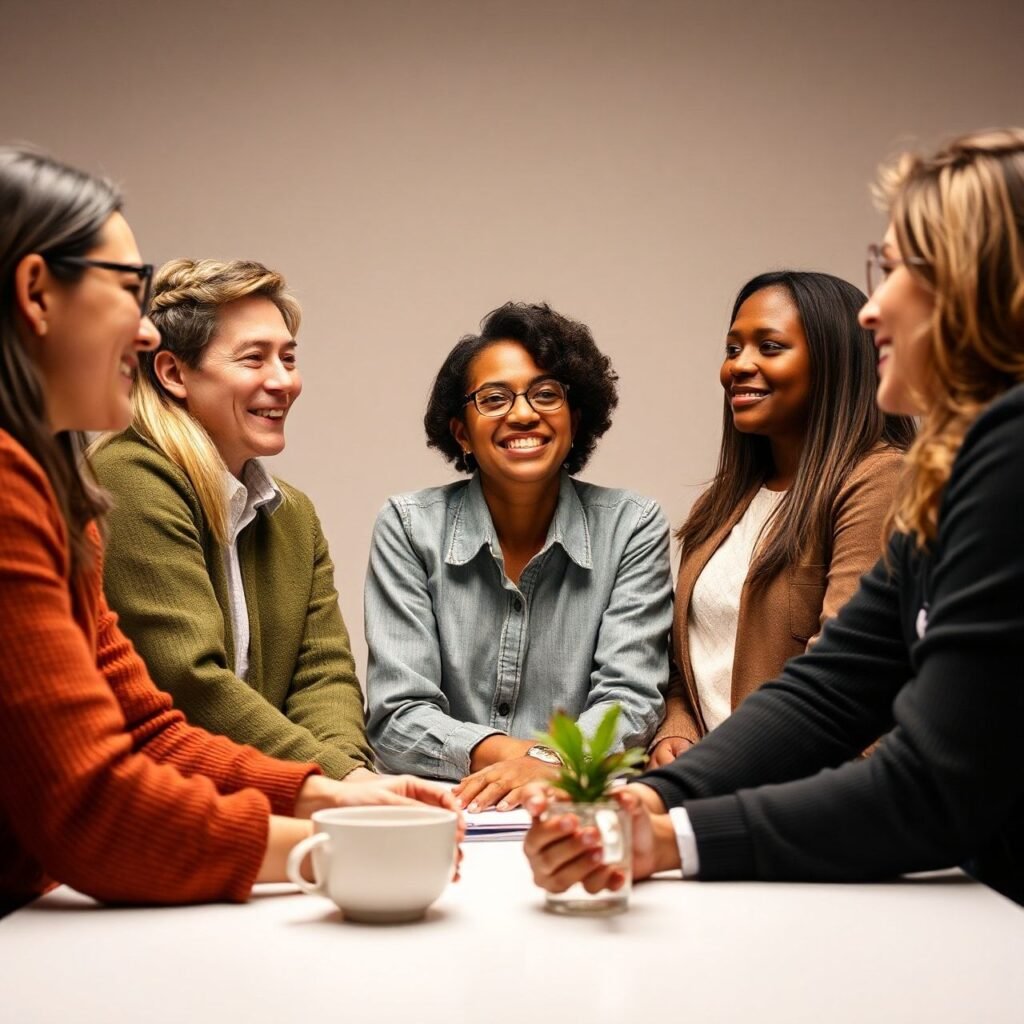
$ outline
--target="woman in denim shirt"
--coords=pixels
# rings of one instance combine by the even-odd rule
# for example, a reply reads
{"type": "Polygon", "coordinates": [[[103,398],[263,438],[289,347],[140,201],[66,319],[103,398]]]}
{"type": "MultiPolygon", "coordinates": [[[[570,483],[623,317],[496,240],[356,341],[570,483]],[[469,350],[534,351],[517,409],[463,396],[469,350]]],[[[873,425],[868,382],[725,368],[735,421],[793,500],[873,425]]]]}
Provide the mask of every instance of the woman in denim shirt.
{"type": "Polygon", "coordinates": [[[454,791],[471,809],[515,807],[525,783],[555,776],[558,757],[530,739],[562,707],[591,732],[611,704],[621,705],[619,744],[646,745],[662,717],[672,597],[667,522],[656,502],[627,491],[598,487],[572,478],[586,465],[617,404],[616,375],[586,328],[543,305],[508,304],[488,315],[479,334],[464,337],[448,355],[434,383],[425,419],[428,441],[470,479],[389,499],[375,524],[365,593],[370,738],[385,769],[460,781],[454,791]]]}

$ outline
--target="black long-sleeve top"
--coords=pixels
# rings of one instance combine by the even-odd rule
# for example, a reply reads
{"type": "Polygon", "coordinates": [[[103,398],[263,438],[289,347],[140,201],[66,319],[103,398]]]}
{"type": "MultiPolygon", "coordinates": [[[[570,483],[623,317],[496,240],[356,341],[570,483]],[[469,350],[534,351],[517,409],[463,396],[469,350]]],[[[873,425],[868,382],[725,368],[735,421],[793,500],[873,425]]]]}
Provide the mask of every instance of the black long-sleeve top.
{"type": "Polygon", "coordinates": [[[859,590],[827,628],[813,651],[788,662],[780,677],[750,696],[730,718],[674,763],[641,777],[670,806],[685,806],[696,835],[701,879],[866,880],[963,864],[981,880],[1024,903],[1024,445],[1024,385],[1018,385],[993,402],[973,424],[963,442],[942,499],[937,540],[923,553],[907,535],[895,535],[884,558],[863,578],[859,590]],[[880,746],[870,758],[853,760],[857,754],[884,733],[880,746]]]}

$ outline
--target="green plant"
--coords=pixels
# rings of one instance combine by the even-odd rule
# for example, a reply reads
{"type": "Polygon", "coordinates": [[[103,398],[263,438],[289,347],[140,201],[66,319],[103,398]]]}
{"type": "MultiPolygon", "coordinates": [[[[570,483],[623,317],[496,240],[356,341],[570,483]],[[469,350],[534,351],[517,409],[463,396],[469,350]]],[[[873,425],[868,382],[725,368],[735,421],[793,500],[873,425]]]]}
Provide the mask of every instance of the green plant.
{"type": "Polygon", "coordinates": [[[566,793],[569,800],[576,803],[590,803],[605,799],[613,780],[640,773],[637,766],[647,759],[642,748],[633,747],[616,753],[610,753],[621,708],[615,703],[604,715],[590,739],[586,738],[576,722],[562,711],[556,711],[550,722],[548,733],[536,735],[538,742],[556,751],[562,760],[563,766],[555,784],[566,793]]]}

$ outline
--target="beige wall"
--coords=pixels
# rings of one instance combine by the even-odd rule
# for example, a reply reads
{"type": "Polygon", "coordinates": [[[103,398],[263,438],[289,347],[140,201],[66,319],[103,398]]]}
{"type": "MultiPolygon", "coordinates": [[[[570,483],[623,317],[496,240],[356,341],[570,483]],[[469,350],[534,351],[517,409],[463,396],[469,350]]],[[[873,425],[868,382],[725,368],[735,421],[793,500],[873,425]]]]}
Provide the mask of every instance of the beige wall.
{"type": "Polygon", "coordinates": [[[1024,120],[1024,5],[1010,2],[776,3],[449,2],[215,3],[140,4],[1,0],[0,140],[26,139],[125,183],[129,215],[148,259],[183,255],[258,258],[284,271],[307,309],[300,347],[307,388],[289,424],[289,447],[274,469],[313,495],[333,548],[344,610],[362,663],[361,589],[371,523],[386,495],[451,479],[447,466],[425,449],[420,420],[428,384],[450,345],[504,299],[544,299],[588,324],[621,373],[621,408],[585,477],[655,495],[677,522],[714,466],[721,404],[716,372],[731,297],[745,278],[764,269],[787,265],[832,271],[861,284],[864,246],[883,232],[866,188],[877,162],[912,138],[928,144],[954,131],[1024,120]]]}

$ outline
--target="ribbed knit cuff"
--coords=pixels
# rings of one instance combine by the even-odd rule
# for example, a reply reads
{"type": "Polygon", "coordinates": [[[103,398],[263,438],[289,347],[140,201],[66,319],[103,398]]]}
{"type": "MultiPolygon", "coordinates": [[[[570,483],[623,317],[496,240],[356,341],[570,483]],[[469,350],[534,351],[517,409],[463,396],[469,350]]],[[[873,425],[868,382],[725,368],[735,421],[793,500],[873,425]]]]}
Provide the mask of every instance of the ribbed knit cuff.
{"type": "Polygon", "coordinates": [[[271,801],[272,813],[287,816],[294,816],[296,803],[301,787],[310,776],[323,774],[318,765],[277,761],[273,772],[267,772],[259,779],[258,788],[271,801]]]}
{"type": "Polygon", "coordinates": [[[699,876],[702,881],[750,879],[754,877],[755,863],[752,843],[739,798],[734,795],[686,801],[684,806],[696,837],[700,865],[699,876]]]}
{"type": "Polygon", "coordinates": [[[657,792],[667,809],[683,805],[687,795],[673,780],[667,773],[663,774],[658,770],[635,777],[632,781],[636,783],[641,783],[657,792]]]}

